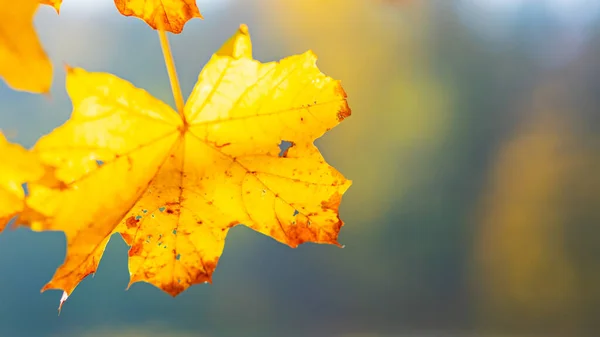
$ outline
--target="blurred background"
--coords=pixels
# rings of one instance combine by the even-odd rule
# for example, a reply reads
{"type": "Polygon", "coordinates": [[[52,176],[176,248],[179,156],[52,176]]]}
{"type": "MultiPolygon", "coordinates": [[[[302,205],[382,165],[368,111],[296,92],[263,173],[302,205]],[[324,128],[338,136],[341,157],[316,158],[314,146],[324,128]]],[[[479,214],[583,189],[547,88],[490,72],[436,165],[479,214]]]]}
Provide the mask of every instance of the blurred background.
{"type": "MultiPolygon", "coordinates": [[[[81,283],[56,317],[59,291],[38,292],[65,258],[65,239],[61,233],[33,233],[22,228],[0,234],[0,337],[42,336],[123,337],[304,336],[365,337],[412,336],[419,337],[480,336],[600,336],[600,84],[600,1],[592,0],[198,0],[204,20],[191,20],[182,34],[170,37],[184,96],[189,94],[203,65],[242,22],[250,26],[256,59],[269,61],[313,49],[319,57],[319,68],[344,83],[353,115],[316,142],[329,162],[354,182],[342,201],[341,214],[346,223],[339,238],[346,248],[307,244],[293,250],[242,226],[231,230],[212,285],[196,285],[174,299],[148,284],[135,284],[128,292],[127,247],[119,236],[112,237],[97,274],[81,283]]],[[[63,63],[92,70],[115,73],[174,106],[157,34],[138,19],[120,17],[111,0],[65,0],[59,17],[50,7],[40,7],[34,23],[56,69],[51,98],[14,91],[0,83],[0,127],[9,138],[28,147],[69,117],[71,106],[64,88],[63,63]]]]}

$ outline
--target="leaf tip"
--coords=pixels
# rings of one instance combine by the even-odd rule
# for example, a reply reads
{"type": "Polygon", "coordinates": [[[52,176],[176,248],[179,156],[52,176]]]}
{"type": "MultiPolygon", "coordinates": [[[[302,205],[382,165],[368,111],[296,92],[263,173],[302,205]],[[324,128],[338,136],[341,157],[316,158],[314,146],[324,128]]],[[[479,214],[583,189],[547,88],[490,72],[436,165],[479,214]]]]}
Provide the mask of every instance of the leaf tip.
{"type": "Polygon", "coordinates": [[[53,97],[50,91],[50,88],[46,89],[40,94],[44,97],[44,98],[50,102],[52,102],[53,98],[53,97]]]}
{"type": "Polygon", "coordinates": [[[40,3],[43,4],[53,7],[57,14],[60,14],[60,10],[62,2],[62,0],[41,0],[40,3]]]}
{"type": "Polygon", "coordinates": [[[252,45],[248,26],[245,24],[241,24],[235,34],[217,51],[216,55],[221,56],[231,57],[235,59],[248,58],[252,59],[252,45]]]}
{"type": "Polygon", "coordinates": [[[133,275],[130,275],[130,280],[125,289],[125,291],[129,291],[132,285],[138,281],[136,280],[131,276],[133,275]]]}
{"type": "Polygon", "coordinates": [[[64,303],[65,303],[69,296],[67,292],[65,291],[63,291],[62,297],[61,297],[58,309],[58,315],[60,316],[61,311],[64,303]]]}
{"type": "Polygon", "coordinates": [[[249,29],[247,25],[245,24],[240,24],[238,31],[241,34],[245,35],[249,35],[249,29]]]}
{"type": "Polygon", "coordinates": [[[75,68],[66,63],[63,63],[63,67],[66,73],[68,74],[72,74],[75,70],[75,68]]]}
{"type": "Polygon", "coordinates": [[[314,60],[315,64],[318,58],[317,54],[312,49],[308,49],[310,50],[307,50],[305,54],[306,54],[309,59],[314,60]]]}

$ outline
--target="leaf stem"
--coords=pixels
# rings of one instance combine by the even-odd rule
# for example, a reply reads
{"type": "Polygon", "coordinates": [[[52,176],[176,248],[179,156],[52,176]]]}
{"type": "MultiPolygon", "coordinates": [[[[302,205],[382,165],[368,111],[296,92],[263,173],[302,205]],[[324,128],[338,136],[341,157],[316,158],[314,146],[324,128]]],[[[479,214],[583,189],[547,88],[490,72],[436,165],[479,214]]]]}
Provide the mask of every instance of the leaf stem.
{"type": "Polygon", "coordinates": [[[184,103],[182,94],[178,79],[174,61],[172,55],[168,39],[166,33],[163,29],[158,29],[159,39],[161,44],[161,48],[163,52],[165,63],[170,81],[172,91],[178,113],[181,115],[185,123],[184,108],[184,103]]]}

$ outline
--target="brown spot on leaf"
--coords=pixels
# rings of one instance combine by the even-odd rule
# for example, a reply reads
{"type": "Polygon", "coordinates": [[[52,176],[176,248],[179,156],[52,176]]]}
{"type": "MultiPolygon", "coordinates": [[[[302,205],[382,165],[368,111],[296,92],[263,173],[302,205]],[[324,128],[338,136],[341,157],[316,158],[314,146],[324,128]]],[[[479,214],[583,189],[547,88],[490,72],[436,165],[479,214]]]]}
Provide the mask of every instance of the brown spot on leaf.
{"type": "Polygon", "coordinates": [[[133,162],[132,158],[128,156],[127,158],[128,166],[128,171],[131,171],[133,167],[133,162]]]}
{"type": "Polygon", "coordinates": [[[138,220],[133,216],[129,216],[131,217],[127,218],[126,223],[128,229],[134,227],[138,225],[139,220],[138,220]]]}
{"type": "Polygon", "coordinates": [[[317,238],[315,233],[309,228],[305,226],[305,224],[300,223],[295,226],[287,226],[286,231],[285,243],[292,248],[296,248],[300,245],[306,242],[317,242],[317,238]]]}
{"type": "Polygon", "coordinates": [[[127,245],[131,245],[133,238],[130,234],[126,233],[120,233],[120,234],[127,245]]]}
{"type": "Polygon", "coordinates": [[[340,82],[338,81],[336,86],[334,90],[335,90],[335,93],[345,99],[347,98],[347,95],[340,82]]]}
{"type": "Polygon", "coordinates": [[[89,269],[84,272],[81,276],[82,279],[84,279],[88,276],[96,272],[96,268],[93,268],[93,267],[89,269]]]}
{"type": "Polygon", "coordinates": [[[150,280],[156,277],[156,273],[152,271],[146,269],[145,271],[144,269],[144,277],[146,280],[150,280]]]}
{"type": "Polygon", "coordinates": [[[205,281],[212,282],[212,275],[214,271],[216,268],[219,258],[218,257],[213,261],[202,260],[202,266],[204,270],[204,273],[200,273],[199,277],[200,276],[205,276],[202,280],[203,283],[205,281]]]}
{"type": "Polygon", "coordinates": [[[347,96],[346,92],[345,91],[341,85],[338,81],[338,85],[335,87],[335,91],[336,95],[341,96],[343,99],[343,106],[337,114],[337,118],[339,122],[351,115],[351,110],[346,100],[347,96]]]}
{"type": "Polygon", "coordinates": [[[344,102],[344,106],[337,114],[337,118],[339,122],[343,121],[346,118],[351,115],[351,111],[347,103],[348,102],[344,102]]]}
{"type": "Polygon", "coordinates": [[[142,250],[143,243],[139,242],[131,246],[131,247],[128,252],[128,256],[134,256],[139,255],[139,254],[142,250]]]}
{"type": "Polygon", "coordinates": [[[332,210],[336,213],[338,209],[341,202],[342,195],[340,193],[336,192],[330,197],[330,199],[321,203],[321,208],[322,206],[323,211],[332,210]]]}
{"type": "Polygon", "coordinates": [[[166,292],[173,297],[175,297],[185,290],[185,287],[181,284],[174,280],[174,281],[160,285],[160,288],[166,292]]]}

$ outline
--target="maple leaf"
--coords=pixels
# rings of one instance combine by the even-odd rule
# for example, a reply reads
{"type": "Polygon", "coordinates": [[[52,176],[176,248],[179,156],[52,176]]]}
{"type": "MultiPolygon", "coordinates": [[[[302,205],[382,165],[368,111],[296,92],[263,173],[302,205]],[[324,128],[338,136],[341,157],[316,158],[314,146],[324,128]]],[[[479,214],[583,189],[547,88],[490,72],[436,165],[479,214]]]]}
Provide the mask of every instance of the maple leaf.
{"type": "Polygon", "coordinates": [[[193,284],[210,281],[223,249],[226,236],[231,227],[242,224],[294,248],[304,242],[335,244],[342,224],[338,210],[342,196],[352,183],[326,163],[313,142],[351,114],[340,83],[320,72],[316,65],[316,56],[310,52],[285,58],[279,62],[261,63],[252,58],[252,48],[246,25],[242,27],[210,60],[201,73],[181,115],[167,105],[126,81],[108,73],[91,73],[79,68],[68,68],[66,86],[73,105],[72,116],[66,123],[40,139],[33,149],[46,164],[56,168],[54,174],[62,183],[61,188],[50,188],[42,184],[29,184],[28,208],[20,217],[35,230],[63,230],[67,238],[67,256],[52,279],[43,289],[63,289],[65,300],[85,276],[95,272],[110,236],[119,232],[130,247],[129,254],[130,285],[139,281],[148,282],[175,296],[193,284]],[[292,146],[283,152],[279,145],[286,141],[292,146]]]}
{"type": "Polygon", "coordinates": [[[185,24],[192,18],[202,18],[195,0],[114,0],[115,5],[121,14],[125,16],[134,16],[143,20],[154,29],[162,29],[177,34],[181,33],[185,24]]]}
{"type": "Polygon", "coordinates": [[[0,232],[4,229],[7,223],[24,208],[24,201],[25,195],[21,184],[34,180],[40,179],[44,173],[43,167],[35,155],[31,153],[19,145],[8,142],[0,131],[0,152],[5,160],[0,161],[0,232]]]}
{"type": "Polygon", "coordinates": [[[33,26],[33,17],[40,3],[51,4],[58,10],[61,1],[43,0],[21,0],[17,1],[9,0],[0,0],[0,76],[12,89],[37,93],[49,93],[52,81],[52,65],[41,45],[33,26]]]}

